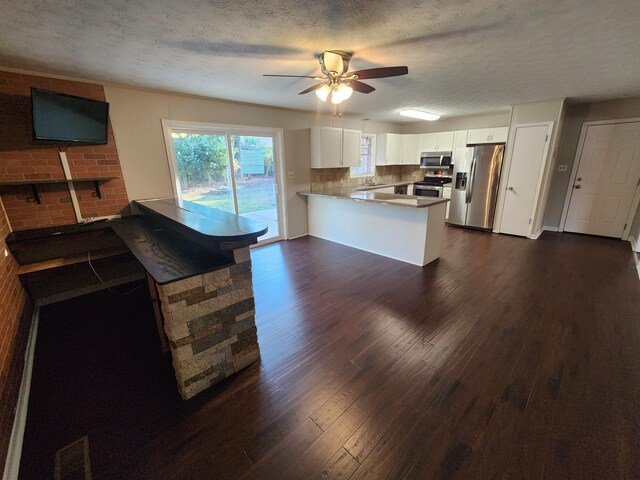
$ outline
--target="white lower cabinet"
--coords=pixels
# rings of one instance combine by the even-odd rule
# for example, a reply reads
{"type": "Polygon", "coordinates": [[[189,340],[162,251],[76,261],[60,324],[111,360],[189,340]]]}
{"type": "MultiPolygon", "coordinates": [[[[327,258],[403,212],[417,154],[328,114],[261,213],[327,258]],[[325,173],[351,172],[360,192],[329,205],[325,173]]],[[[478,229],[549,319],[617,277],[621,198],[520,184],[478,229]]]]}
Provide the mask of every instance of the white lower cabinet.
{"type": "Polygon", "coordinates": [[[384,187],[382,188],[371,190],[378,193],[387,193],[394,194],[395,192],[395,187],[384,187]]]}
{"type": "MultiPolygon", "coordinates": [[[[443,198],[445,198],[450,199],[451,197],[452,187],[450,186],[447,186],[443,187],[443,198]]],[[[450,206],[450,202],[447,202],[446,207],[445,219],[448,220],[450,206]]]]}

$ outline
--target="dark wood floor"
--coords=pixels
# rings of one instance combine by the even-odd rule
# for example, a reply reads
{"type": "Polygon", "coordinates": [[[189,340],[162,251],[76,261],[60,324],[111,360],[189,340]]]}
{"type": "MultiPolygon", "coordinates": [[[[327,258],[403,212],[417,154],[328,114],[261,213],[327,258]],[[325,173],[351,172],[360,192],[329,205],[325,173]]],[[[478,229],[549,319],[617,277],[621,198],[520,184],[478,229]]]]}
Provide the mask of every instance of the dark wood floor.
{"type": "MultiPolygon", "coordinates": [[[[94,479],[348,478],[353,479],[640,479],[640,285],[627,242],[547,232],[537,241],[449,228],[442,259],[423,269],[314,238],[306,238],[264,246],[252,252],[261,361],[220,386],[185,403],[177,398],[168,360],[158,355],[151,314],[143,305],[126,321],[98,329],[100,335],[59,334],[52,320],[84,311],[82,301],[66,302],[43,321],[43,338],[36,361],[35,383],[30,409],[21,478],[51,478],[41,456],[88,432],[94,479]],[[118,356],[106,347],[120,327],[134,331],[118,344],[118,356]],[[47,374],[69,388],[47,388],[47,374]],[[66,378],[55,373],[56,360],[67,366],[66,378]],[[57,350],[47,335],[66,345],[57,350]],[[74,362],[65,361],[59,350],[74,356],[74,362]]],[[[143,293],[126,301],[103,293],[91,298],[90,305],[109,302],[121,310],[126,302],[147,305],[143,293]]],[[[85,317],[85,324],[105,320],[106,307],[94,307],[96,318],[85,317]]]]}

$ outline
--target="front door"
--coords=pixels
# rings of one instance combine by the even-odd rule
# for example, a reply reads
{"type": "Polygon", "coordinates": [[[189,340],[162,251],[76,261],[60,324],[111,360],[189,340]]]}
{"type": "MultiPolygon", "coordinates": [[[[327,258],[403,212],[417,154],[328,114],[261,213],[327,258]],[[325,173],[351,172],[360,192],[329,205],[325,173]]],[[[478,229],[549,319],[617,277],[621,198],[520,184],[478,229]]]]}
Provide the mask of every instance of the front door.
{"type": "Polygon", "coordinates": [[[572,192],[564,230],[572,232],[620,238],[622,237],[627,219],[640,178],[640,122],[625,123],[588,126],[572,192]]]}

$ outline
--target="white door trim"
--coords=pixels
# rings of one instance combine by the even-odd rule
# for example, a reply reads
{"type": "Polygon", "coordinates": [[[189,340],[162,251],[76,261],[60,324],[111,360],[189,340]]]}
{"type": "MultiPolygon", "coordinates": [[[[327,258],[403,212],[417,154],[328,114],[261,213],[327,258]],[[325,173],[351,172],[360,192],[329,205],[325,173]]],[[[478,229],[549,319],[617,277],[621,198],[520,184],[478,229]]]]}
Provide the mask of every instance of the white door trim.
{"type": "Polygon", "coordinates": [[[288,238],[288,228],[286,204],[287,195],[284,168],[285,163],[283,141],[284,130],[280,128],[247,126],[237,125],[216,124],[204,122],[196,122],[165,119],[161,119],[167,158],[172,181],[173,196],[180,199],[180,188],[176,162],[171,139],[171,130],[180,129],[207,134],[258,136],[268,134],[274,137],[274,155],[277,196],[278,222],[280,231],[278,237],[259,242],[260,245],[288,238]]]}
{"type": "Polygon", "coordinates": [[[508,139],[506,144],[506,148],[503,169],[501,176],[496,209],[499,214],[496,219],[493,231],[495,233],[500,233],[501,224],[503,219],[506,192],[508,184],[512,161],[516,132],[518,128],[525,128],[541,126],[547,126],[547,136],[541,165],[530,215],[531,220],[527,234],[527,238],[538,238],[532,233],[533,225],[533,220],[540,192],[540,188],[548,158],[548,152],[553,131],[554,121],[542,122],[520,124],[515,124],[510,126],[508,139]]]}
{"type": "MultiPolygon", "coordinates": [[[[588,121],[583,122],[582,128],[574,160],[569,182],[567,186],[560,224],[559,228],[559,232],[564,232],[566,222],[572,193],[575,180],[586,137],[588,127],[592,126],[627,123],[635,123],[640,122],[640,117],[632,117],[623,119],[588,121]]],[[[627,225],[623,232],[621,239],[627,241],[631,227],[640,202],[640,189],[637,185],[626,223],[627,225]]]]}

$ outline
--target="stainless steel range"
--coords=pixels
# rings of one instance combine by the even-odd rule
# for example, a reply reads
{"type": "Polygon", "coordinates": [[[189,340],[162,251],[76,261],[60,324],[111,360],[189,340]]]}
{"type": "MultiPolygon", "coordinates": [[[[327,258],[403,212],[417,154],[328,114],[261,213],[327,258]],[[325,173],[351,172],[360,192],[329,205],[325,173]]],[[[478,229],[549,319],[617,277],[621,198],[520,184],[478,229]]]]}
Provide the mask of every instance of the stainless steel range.
{"type": "Polygon", "coordinates": [[[452,182],[452,171],[449,169],[445,170],[439,170],[429,171],[425,176],[423,180],[414,183],[414,195],[420,196],[437,197],[443,197],[443,188],[450,185],[452,182]]]}

